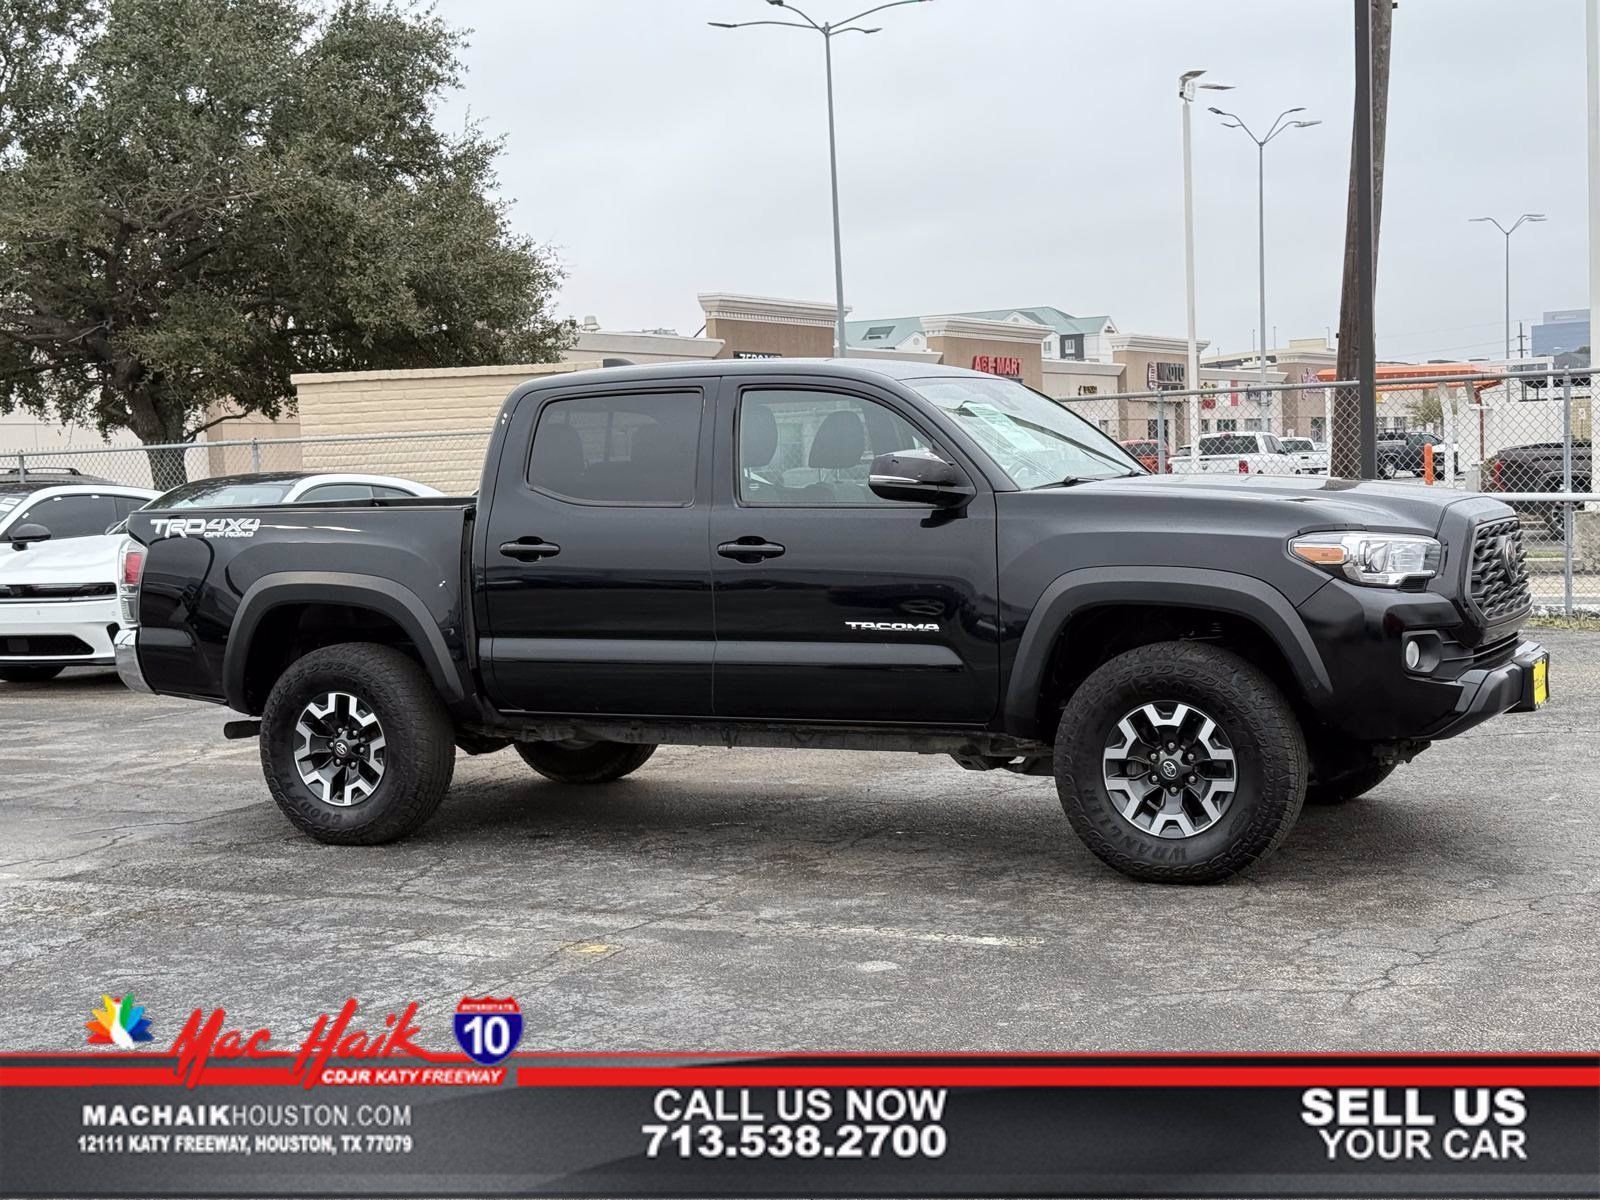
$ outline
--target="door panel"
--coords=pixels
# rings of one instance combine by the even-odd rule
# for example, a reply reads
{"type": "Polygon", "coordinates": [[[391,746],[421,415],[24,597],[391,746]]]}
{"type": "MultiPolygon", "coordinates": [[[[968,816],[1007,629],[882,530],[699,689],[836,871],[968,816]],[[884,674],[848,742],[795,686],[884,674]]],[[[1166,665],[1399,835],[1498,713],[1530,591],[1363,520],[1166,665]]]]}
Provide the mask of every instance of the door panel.
{"type": "Polygon", "coordinates": [[[532,712],[645,716],[710,714],[713,646],[708,503],[710,442],[705,380],[666,388],[530,393],[514,409],[482,542],[484,568],[482,655],[497,704],[506,709],[532,712]]]}
{"type": "Polygon", "coordinates": [[[953,458],[887,396],[730,379],[719,399],[717,425],[719,452],[711,535],[716,616],[716,711],[719,716],[817,721],[983,724],[994,714],[997,688],[994,503],[986,487],[959,513],[878,499],[866,486],[867,466],[876,454],[923,445],[953,458]]]}

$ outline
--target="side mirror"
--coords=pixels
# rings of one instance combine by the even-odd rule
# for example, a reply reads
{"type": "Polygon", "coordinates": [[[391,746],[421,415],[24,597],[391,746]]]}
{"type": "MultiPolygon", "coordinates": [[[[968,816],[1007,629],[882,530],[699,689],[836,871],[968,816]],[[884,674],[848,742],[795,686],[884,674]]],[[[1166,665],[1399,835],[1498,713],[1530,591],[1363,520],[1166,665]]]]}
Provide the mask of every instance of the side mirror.
{"type": "Polygon", "coordinates": [[[874,495],[890,500],[929,504],[938,507],[954,507],[964,504],[977,493],[959,468],[927,450],[913,449],[876,456],[870,465],[869,486],[874,495]]]}
{"type": "Polygon", "coordinates": [[[52,535],[49,529],[41,525],[30,523],[18,526],[10,532],[8,536],[13,550],[20,551],[25,550],[32,543],[45,541],[50,539],[52,535]]]}

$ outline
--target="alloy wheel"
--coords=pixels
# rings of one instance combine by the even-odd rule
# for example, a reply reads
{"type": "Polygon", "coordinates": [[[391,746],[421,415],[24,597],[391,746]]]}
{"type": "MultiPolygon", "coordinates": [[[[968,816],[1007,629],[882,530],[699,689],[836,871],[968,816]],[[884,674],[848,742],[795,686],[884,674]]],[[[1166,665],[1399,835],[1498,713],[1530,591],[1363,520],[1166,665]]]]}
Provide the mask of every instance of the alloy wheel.
{"type": "Polygon", "coordinates": [[[294,763],[302,781],[321,802],[340,807],[350,807],[368,800],[383,779],[386,760],[386,740],[381,723],[369,703],[349,692],[328,692],[314,698],[305,705],[296,721],[294,763]]]}
{"type": "Polygon", "coordinates": [[[1230,740],[1212,717],[1190,703],[1157,701],[1146,703],[1122,716],[1106,739],[1103,755],[1103,783],[1121,817],[1135,828],[1161,838],[1178,839],[1195,836],[1216,824],[1226,812],[1237,790],[1237,766],[1230,740]]]}

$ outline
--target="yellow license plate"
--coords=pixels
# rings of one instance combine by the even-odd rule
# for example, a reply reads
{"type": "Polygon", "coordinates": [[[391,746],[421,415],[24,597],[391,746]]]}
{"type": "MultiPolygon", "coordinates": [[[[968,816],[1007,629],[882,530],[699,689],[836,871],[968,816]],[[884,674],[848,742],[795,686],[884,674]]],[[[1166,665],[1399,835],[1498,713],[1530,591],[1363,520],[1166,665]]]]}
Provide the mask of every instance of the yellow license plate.
{"type": "Polygon", "coordinates": [[[1536,707],[1544,705],[1549,697],[1548,672],[1548,657],[1542,657],[1533,664],[1533,700],[1536,707]]]}

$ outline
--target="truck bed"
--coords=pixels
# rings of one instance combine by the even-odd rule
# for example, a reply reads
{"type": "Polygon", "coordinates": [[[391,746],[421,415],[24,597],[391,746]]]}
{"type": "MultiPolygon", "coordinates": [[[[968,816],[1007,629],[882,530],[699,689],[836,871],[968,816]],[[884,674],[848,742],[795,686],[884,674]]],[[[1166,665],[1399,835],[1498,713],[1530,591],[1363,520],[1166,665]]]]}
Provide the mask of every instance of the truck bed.
{"type": "Polygon", "coordinates": [[[257,628],[271,629],[280,642],[295,636],[284,612],[275,625],[261,626],[273,613],[253,599],[270,587],[275,610],[299,595],[327,612],[343,591],[376,588],[389,598],[393,621],[422,629],[438,653],[465,670],[469,621],[464,559],[477,498],[468,496],[174,510],[142,509],[130,515],[129,535],[147,548],[139,599],[142,665],[154,689],[242,707],[244,662],[230,647],[248,645],[257,628]],[[225,642],[215,635],[218,628],[231,630],[225,642]]]}

